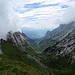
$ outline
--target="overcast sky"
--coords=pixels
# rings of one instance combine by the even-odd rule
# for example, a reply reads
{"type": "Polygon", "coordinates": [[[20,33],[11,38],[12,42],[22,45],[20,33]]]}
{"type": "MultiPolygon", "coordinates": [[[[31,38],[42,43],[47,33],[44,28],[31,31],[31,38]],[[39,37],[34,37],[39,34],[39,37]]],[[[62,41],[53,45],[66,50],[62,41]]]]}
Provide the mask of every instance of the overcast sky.
{"type": "Polygon", "coordinates": [[[15,31],[20,30],[21,27],[25,27],[40,28],[47,28],[52,30],[53,29],[57,27],[61,24],[64,23],[68,23],[72,21],[75,21],[75,0],[0,0],[0,35],[3,36],[10,30],[11,30],[15,31]]]}

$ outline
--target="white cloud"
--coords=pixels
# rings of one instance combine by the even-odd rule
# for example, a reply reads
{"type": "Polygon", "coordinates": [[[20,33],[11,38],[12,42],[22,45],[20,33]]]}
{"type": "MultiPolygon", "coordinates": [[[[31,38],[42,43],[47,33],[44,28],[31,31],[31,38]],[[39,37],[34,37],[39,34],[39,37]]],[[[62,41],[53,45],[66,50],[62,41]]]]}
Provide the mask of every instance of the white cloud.
{"type": "Polygon", "coordinates": [[[30,0],[26,3],[28,4],[37,3],[46,1],[44,0],[30,0]]]}
{"type": "MultiPolygon", "coordinates": [[[[60,8],[62,7],[55,6],[57,7],[52,6],[54,7],[48,7],[38,8],[31,11],[26,12],[21,14],[17,14],[20,16],[18,17],[29,17],[32,16],[36,18],[37,18],[35,22],[35,20],[31,22],[29,22],[29,20],[27,24],[27,20],[25,21],[25,18],[24,19],[25,24],[24,22],[23,27],[24,25],[28,27],[31,26],[29,27],[40,28],[48,28],[53,29],[57,27],[59,23],[58,24],[58,20],[59,22],[61,15],[62,17],[63,9],[60,8]],[[35,15],[38,14],[40,15],[35,15]]],[[[64,8],[64,10],[65,10],[65,9],[64,8]]]]}
{"type": "Polygon", "coordinates": [[[6,36],[3,34],[6,34],[9,30],[13,30],[14,31],[18,30],[16,26],[17,25],[21,27],[22,26],[30,27],[39,28],[48,28],[53,29],[57,27],[60,23],[67,23],[72,21],[75,20],[75,13],[74,15],[75,11],[75,1],[69,0],[0,0],[0,28],[1,26],[0,33],[0,38],[6,36]],[[29,8],[25,8],[23,7],[27,4],[32,4],[35,3],[40,3],[41,7],[42,5],[57,4],[59,5],[49,6],[48,6],[37,8],[33,8],[35,9],[30,8],[30,9],[32,9],[23,13],[17,12],[19,11],[15,12],[13,9],[13,8],[17,10],[24,11],[28,9],[29,9],[29,8]],[[31,17],[35,19],[31,20],[33,19],[30,20],[30,19],[27,21],[28,20],[26,19],[31,17]],[[69,6],[68,8],[64,8],[64,5],[69,6]],[[62,7],[63,5],[63,9],[62,7]],[[26,18],[24,18],[25,16],[26,18]]]}
{"type": "Polygon", "coordinates": [[[61,9],[61,8],[57,6],[58,7],[48,7],[38,8],[34,10],[30,11],[20,14],[19,15],[18,13],[19,17],[23,17],[34,16],[35,14],[48,15],[52,14],[50,15],[54,14],[59,11],[62,12],[60,11],[64,9],[61,9]]]}
{"type": "MultiPolygon", "coordinates": [[[[45,5],[50,4],[57,4],[57,3],[60,5],[56,6],[52,6],[39,8],[26,12],[21,14],[21,13],[18,14],[20,18],[21,17],[31,17],[31,16],[36,18],[36,22],[34,19],[31,23],[31,21],[29,22],[28,20],[28,23],[26,22],[27,20],[24,19],[24,23],[25,21],[24,25],[27,26],[33,27],[36,28],[43,28],[44,27],[52,29],[51,28],[53,29],[57,27],[60,23],[68,23],[74,20],[75,20],[74,17],[75,19],[74,12],[75,14],[74,8],[75,10],[75,6],[73,5],[75,5],[75,1],[66,0],[62,1],[64,0],[43,0],[41,4],[42,5],[47,4],[45,5]],[[69,7],[67,8],[63,8],[61,7],[65,5],[69,7]],[[35,15],[38,14],[40,15],[35,15]]],[[[32,1],[36,2],[34,0],[32,1]]]]}
{"type": "Polygon", "coordinates": [[[17,25],[19,25],[17,23],[18,19],[17,18],[17,14],[14,13],[16,12],[14,12],[10,3],[9,0],[8,1],[6,0],[0,0],[0,38],[4,38],[5,40],[7,32],[10,30],[15,31],[19,30],[18,29],[17,25]]]}
{"type": "Polygon", "coordinates": [[[71,6],[66,10],[62,16],[61,21],[61,23],[68,23],[74,21],[75,21],[75,2],[71,2],[69,5],[71,6]]]}

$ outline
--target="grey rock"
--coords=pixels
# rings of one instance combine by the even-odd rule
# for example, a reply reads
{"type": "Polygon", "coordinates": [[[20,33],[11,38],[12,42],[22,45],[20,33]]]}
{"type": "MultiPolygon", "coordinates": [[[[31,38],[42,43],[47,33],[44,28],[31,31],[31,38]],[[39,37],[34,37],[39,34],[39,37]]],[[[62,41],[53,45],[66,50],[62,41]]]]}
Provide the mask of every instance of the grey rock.
{"type": "Polygon", "coordinates": [[[7,35],[7,40],[13,43],[13,45],[17,47],[20,51],[24,52],[25,51],[25,47],[26,49],[29,45],[28,46],[29,42],[26,40],[28,40],[27,37],[22,35],[22,33],[18,32],[13,33],[12,31],[9,31],[7,35]]]}

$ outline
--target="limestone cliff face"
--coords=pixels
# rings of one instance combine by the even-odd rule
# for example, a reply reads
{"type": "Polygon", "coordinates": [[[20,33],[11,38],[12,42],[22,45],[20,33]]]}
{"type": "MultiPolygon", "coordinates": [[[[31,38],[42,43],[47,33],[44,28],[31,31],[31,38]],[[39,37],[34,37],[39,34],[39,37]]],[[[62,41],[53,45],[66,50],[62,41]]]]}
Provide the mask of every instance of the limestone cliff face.
{"type": "Polygon", "coordinates": [[[27,37],[22,35],[22,33],[18,32],[13,33],[11,30],[10,32],[8,32],[7,36],[7,40],[13,43],[13,45],[17,47],[20,51],[24,52],[25,50],[29,45],[29,43],[27,37]]]}
{"type": "Polygon", "coordinates": [[[42,51],[46,49],[47,47],[52,46],[57,42],[62,40],[66,37],[72,32],[73,32],[73,31],[75,28],[75,21],[73,22],[72,22],[68,24],[62,24],[58,27],[55,29],[51,31],[48,31],[42,40],[37,44],[37,49],[38,47],[40,51],[42,48],[43,50],[42,51]],[[39,47],[40,47],[41,48],[39,48],[39,47]]]}
{"type": "MultiPolygon", "coordinates": [[[[56,42],[52,45],[54,46],[50,46],[46,48],[43,52],[44,53],[48,55],[54,55],[54,57],[58,58],[59,57],[63,57],[68,58],[66,59],[72,63],[75,61],[75,21],[73,22],[72,22],[68,24],[64,25],[66,24],[62,25],[61,25],[57,28],[51,32],[50,33],[50,38],[54,39],[52,40],[56,40],[56,42]]],[[[49,40],[50,40],[50,39],[49,38],[49,40]]],[[[50,43],[51,43],[51,42],[50,41],[50,43]]],[[[50,44],[49,43],[49,45],[50,45],[50,44]]]]}
{"type": "Polygon", "coordinates": [[[72,64],[75,60],[75,28],[71,31],[73,32],[71,32],[64,38],[60,41],[59,41],[51,47],[49,47],[43,52],[47,52],[45,53],[49,54],[53,53],[55,57],[56,56],[63,56],[61,57],[66,56],[67,56],[70,61],[72,61],[72,64]]]}

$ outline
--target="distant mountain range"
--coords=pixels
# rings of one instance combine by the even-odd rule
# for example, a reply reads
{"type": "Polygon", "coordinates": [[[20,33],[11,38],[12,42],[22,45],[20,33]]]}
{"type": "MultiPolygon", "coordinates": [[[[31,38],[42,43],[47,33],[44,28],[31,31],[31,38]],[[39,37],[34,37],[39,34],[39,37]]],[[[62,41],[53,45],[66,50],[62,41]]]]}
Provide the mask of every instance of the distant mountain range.
{"type": "Polygon", "coordinates": [[[24,27],[21,29],[23,33],[25,33],[28,37],[32,39],[41,38],[45,35],[48,30],[49,29],[37,29],[26,27],[24,27]]]}

